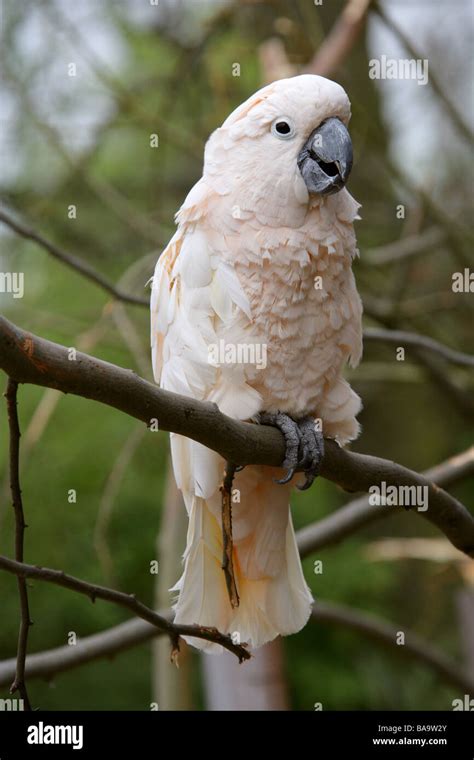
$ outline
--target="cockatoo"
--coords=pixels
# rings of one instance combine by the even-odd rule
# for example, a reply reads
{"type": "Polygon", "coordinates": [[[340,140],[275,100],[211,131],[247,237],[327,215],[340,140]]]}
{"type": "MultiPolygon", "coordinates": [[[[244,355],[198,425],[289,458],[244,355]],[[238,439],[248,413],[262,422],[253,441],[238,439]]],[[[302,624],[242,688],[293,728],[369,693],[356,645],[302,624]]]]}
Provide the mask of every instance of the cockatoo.
{"type": "MultiPolygon", "coordinates": [[[[187,438],[171,433],[171,454],[176,482],[183,495],[189,519],[183,574],[176,586],[175,622],[215,627],[255,649],[278,636],[298,632],[309,619],[313,600],[302,571],[289,505],[291,489],[303,475],[294,473],[297,468],[305,470],[305,487],[315,478],[323,452],[322,433],[342,445],[358,436],[360,400],[341,374],[346,361],[356,367],[362,353],[361,306],[351,266],[358,252],[353,227],[359,206],[344,187],[352,166],[352,146],[347,128],[351,105],[343,88],[333,81],[311,74],[276,81],[257,92],[236,109],[210,137],[205,148],[203,176],[190,191],[177,215],[177,231],[156,264],[151,293],[152,359],[155,379],[163,389],[216,403],[222,412],[236,419],[276,425],[286,438],[285,477],[279,468],[249,466],[236,473],[232,493],[233,564],[239,600],[231,604],[222,567],[223,546],[220,487],[226,465],[220,455],[187,438]]],[[[222,651],[221,646],[191,637],[189,643],[211,652],[222,651]]]]}

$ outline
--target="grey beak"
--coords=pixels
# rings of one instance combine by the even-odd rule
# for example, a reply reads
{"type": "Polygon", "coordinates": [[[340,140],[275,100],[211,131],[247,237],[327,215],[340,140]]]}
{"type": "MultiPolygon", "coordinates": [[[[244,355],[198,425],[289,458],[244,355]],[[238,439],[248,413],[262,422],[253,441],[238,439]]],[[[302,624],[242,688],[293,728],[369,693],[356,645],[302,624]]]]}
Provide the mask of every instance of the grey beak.
{"type": "Polygon", "coordinates": [[[340,119],[336,117],[331,117],[326,120],[316,129],[312,132],[299,154],[297,162],[309,193],[332,194],[337,192],[343,188],[349,176],[352,167],[353,159],[352,143],[347,129],[340,119]]]}

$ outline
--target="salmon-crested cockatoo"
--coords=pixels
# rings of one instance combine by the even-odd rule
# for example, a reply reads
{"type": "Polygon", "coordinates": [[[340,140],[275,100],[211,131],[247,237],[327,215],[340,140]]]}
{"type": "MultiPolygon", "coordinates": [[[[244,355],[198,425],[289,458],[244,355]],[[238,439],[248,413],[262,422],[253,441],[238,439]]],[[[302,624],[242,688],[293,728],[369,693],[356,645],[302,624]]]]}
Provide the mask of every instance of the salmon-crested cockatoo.
{"type": "MultiPolygon", "coordinates": [[[[342,86],[319,76],[302,75],[268,84],[239,106],[209,138],[205,150],[203,176],[191,190],[177,215],[177,231],[156,264],[151,297],[152,359],[155,379],[163,389],[218,404],[220,411],[238,420],[274,425],[283,433],[287,447],[283,469],[251,465],[236,473],[232,493],[233,566],[239,601],[231,603],[222,564],[223,548],[220,487],[225,469],[223,457],[194,441],[172,433],[171,446],[174,473],[189,515],[184,571],[176,586],[175,622],[215,627],[255,649],[278,636],[298,632],[309,619],[313,600],[302,571],[289,505],[291,487],[302,479],[306,488],[317,474],[323,454],[323,434],[342,445],[358,436],[360,400],[341,375],[344,364],[358,365],[362,351],[361,305],[350,264],[358,253],[353,228],[359,206],[344,187],[352,166],[352,146],[347,128],[351,105],[342,86]]],[[[191,644],[209,651],[223,651],[215,644],[191,637],[191,644]]]]}

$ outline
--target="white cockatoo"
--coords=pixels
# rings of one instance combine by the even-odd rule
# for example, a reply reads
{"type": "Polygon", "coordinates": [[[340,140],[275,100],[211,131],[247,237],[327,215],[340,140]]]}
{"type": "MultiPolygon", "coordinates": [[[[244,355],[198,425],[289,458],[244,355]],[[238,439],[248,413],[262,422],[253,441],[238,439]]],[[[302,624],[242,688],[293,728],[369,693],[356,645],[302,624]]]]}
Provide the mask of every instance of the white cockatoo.
{"type": "MultiPolygon", "coordinates": [[[[304,75],[273,82],[241,104],[211,136],[206,144],[203,175],[189,193],[177,215],[178,230],[157,262],[151,294],[151,333],[154,376],[163,389],[216,403],[222,412],[236,419],[276,425],[286,437],[286,478],[278,468],[251,465],[236,473],[232,495],[233,562],[240,603],[231,604],[222,567],[221,485],[226,464],[218,454],[187,438],[171,434],[173,470],[190,518],[182,577],[172,590],[180,592],[175,605],[175,622],[215,627],[255,649],[278,636],[299,631],[309,619],[313,598],[303,576],[289,505],[291,487],[305,475],[293,475],[298,464],[306,472],[305,488],[315,477],[323,453],[322,434],[343,444],[357,437],[360,400],[340,374],[346,362],[357,366],[362,352],[361,306],[351,266],[357,251],[353,225],[359,206],[344,187],[352,165],[352,146],[346,126],[350,117],[350,103],[342,86],[319,76],[304,75]]],[[[194,638],[189,643],[209,651],[222,651],[220,646],[194,638]]]]}

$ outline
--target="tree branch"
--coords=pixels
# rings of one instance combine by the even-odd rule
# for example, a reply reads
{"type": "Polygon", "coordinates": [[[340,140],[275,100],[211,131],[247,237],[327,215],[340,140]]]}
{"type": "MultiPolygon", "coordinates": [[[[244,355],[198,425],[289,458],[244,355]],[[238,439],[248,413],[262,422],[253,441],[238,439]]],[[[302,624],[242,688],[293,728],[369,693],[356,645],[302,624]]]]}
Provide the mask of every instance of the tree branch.
{"type": "Polygon", "coordinates": [[[45,238],[33,229],[26,226],[12,218],[8,213],[0,208],[0,221],[9,227],[20,236],[36,243],[55,258],[74,270],[90,281],[97,285],[103,290],[116,299],[126,303],[149,307],[149,299],[126,293],[117,288],[106,278],[85,261],[59,247],[45,238]]]}
{"type": "MultiPolygon", "coordinates": [[[[449,114],[453,123],[468,142],[472,142],[473,138],[473,134],[470,128],[444,91],[437,78],[430,67],[429,78],[429,83],[432,89],[443,103],[446,110],[449,114]]],[[[414,47],[410,40],[398,24],[390,17],[386,13],[382,7],[378,2],[373,4],[372,8],[375,13],[383,22],[388,29],[396,36],[411,58],[418,60],[423,58],[419,50],[414,47]]]]}
{"type": "MultiPolygon", "coordinates": [[[[403,656],[414,658],[430,667],[443,679],[464,693],[474,693],[474,686],[469,676],[444,654],[412,632],[405,630],[405,646],[396,646],[396,636],[401,627],[386,622],[374,616],[341,605],[319,601],[313,608],[312,618],[316,622],[337,624],[357,631],[403,656]]],[[[101,658],[110,658],[163,634],[163,632],[145,621],[135,618],[96,634],[80,639],[74,647],[66,645],[27,656],[26,666],[28,678],[43,678],[50,679],[56,675],[74,668],[101,658]]],[[[9,683],[16,667],[14,658],[0,662],[0,687],[9,683]]]]}
{"type": "MultiPolygon", "coordinates": [[[[369,498],[365,496],[352,501],[328,516],[299,530],[297,534],[298,547],[302,558],[307,556],[319,550],[338,543],[361,528],[378,520],[395,515],[400,508],[387,506],[382,508],[369,503],[369,498]]],[[[424,477],[440,486],[449,486],[467,477],[474,475],[474,445],[469,449],[426,471],[424,477]]]]}
{"type": "Polygon", "coordinates": [[[464,670],[462,670],[445,655],[434,647],[427,641],[422,639],[413,632],[405,630],[403,626],[395,626],[373,615],[358,611],[346,606],[324,602],[320,602],[313,607],[311,618],[315,623],[333,623],[359,632],[376,642],[399,654],[412,658],[429,666],[445,680],[464,693],[473,694],[474,682],[464,670]],[[400,631],[404,633],[404,645],[397,645],[397,637],[400,631]]]}
{"type": "MultiPolygon", "coordinates": [[[[184,435],[218,452],[224,459],[244,465],[251,464],[281,466],[285,454],[283,436],[274,428],[237,421],[221,413],[215,404],[199,401],[162,390],[130,371],[78,352],[74,361],[70,360],[67,348],[25,332],[0,316],[0,368],[17,381],[55,388],[109,405],[149,424],[154,418],[158,420],[160,429],[184,435]]],[[[326,453],[321,469],[322,476],[337,483],[348,491],[368,491],[373,485],[417,486],[427,489],[429,506],[428,511],[419,513],[439,528],[456,547],[470,556],[474,556],[474,518],[461,503],[422,476],[394,462],[341,449],[334,441],[327,440],[326,453]]]]}
{"type": "Polygon", "coordinates": [[[364,263],[373,266],[379,266],[393,263],[397,263],[410,257],[427,251],[438,246],[445,241],[447,236],[445,231],[437,226],[433,226],[420,233],[409,235],[398,240],[387,244],[371,248],[364,252],[364,263]]]}
{"type": "MultiPolygon", "coordinates": [[[[155,638],[165,635],[163,630],[139,618],[135,617],[99,633],[78,639],[75,646],[66,645],[28,655],[26,662],[26,672],[29,679],[36,678],[44,678],[49,679],[61,673],[104,657],[111,658],[120,653],[155,638]]],[[[16,658],[0,661],[0,687],[8,685],[14,676],[16,664],[16,658]]]]}
{"type": "Polygon", "coordinates": [[[464,390],[459,384],[454,382],[446,371],[445,367],[439,357],[423,349],[414,346],[413,351],[418,361],[428,372],[433,382],[441,391],[443,396],[448,397],[464,421],[474,421],[474,400],[473,395],[464,390]]]}
{"type": "Polygon", "coordinates": [[[474,367],[474,356],[454,350],[435,340],[430,337],[407,331],[399,330],[391,330],[379,328],[366,328],[364,331],[364,341],[373,341],[390,343],[399,346],[409,346],[436,354],[451,363],[460,366],[474,367]]]}
{"type": "MultiPolygon", "coordinates": [[[[7,412],[10,435],[9,460],[10,478],[10,486],[15,519],[15,557],[18,562],[23,562],[23,551],[25,523],[19,473],[20,431],[17,408],[17,395],[18,383],[9,378],[5,395],[7,404],[7,412]]],[[[32,623],[30,619],[27,585],[24,578],[17,577],[20,602],[21,618],[18,640],[16,668],[15,676],[10,689],[12,694],[18,691],[24,703],[25,710],[32,710],[25,681],[25,663],[29,628],[32,623]]]]}
{"type": "Polygon", "coordinates": [[[136,599],[135,595],[126,593],[91,583],[69,575],[59,570],[35,566],[13,560],[0,555],[0,568],[23,579],[31,578],[47,582],[67,588],[89,597],[93,603],[97,598],[113,603],[132,612],[137,616],[150,623],[159,630],[169,636],[175,648],[178,649],[178,637],[183,636],[189,636],[217,643],[237,656],[240,662],[251,658],[245,644],[238,645],[233,642],[231,636],[221,633],[217,629],[203,626],[194,625],[174,624],[136,599]]]}
{"type": "MultiPolygon", "coordinates": [[[[412,353],[418,363],[426,370],[434,384],[442,391],[444,395],[463,418],[469,420],[474,419],[474,402],[471,395],[451,379],[440,359],[440,354],[444,358],[452,358],[453,350],[434,340],[416,333],[400,331],[400,333],[406,335],[412,347],[412,353]],[[423,345],[419,342],[425,340],[434,345],[423,345]]],[[[397,331],[394,330],[394,323],[390,310],[381,310],[380,306],[373,303],[369,309],[366,298],[364,308],[366,315],[388,328],[385,332],[379,331],[380,335],[386,335],[389,343],[397,331]]],[[[454,357],[457,363],[468,367],[472,356],[454,351],[454,357]]],[[[370,341],[370,329],[367,334],[370,341]]]]}
{"type": "Polygon", "coordinates": [[[356,43],[364,28],[367,14],[371,0],[349,0],[346,4],[326,38],[322,42],[313,58],[304,69],[302,73],[316,74],[327,77],[333,74],[345,60],[356,43]]]}

